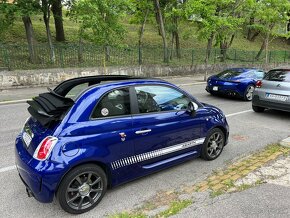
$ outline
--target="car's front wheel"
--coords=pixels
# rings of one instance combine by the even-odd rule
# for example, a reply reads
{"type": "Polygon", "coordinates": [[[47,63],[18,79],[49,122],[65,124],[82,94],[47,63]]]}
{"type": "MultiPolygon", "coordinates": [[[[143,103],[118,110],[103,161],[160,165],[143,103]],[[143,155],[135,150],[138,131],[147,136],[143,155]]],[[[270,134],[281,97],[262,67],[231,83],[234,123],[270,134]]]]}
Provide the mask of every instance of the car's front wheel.
{"type": "Polygon", "coordinates": [[[253,98],[253,93],[255,89],[255,86],[253,85],[249,85],[246,89],[245,93],[244,94],[244,100],[247,101],[251,101],[253,98]]]}
{"type": "Polygon", "coordinates": [[[207,137],[206,138],[202,147],[201,153],[201,157],[206,160],[213,160],[217,158],[222,152],[223,148],[225,144],[225,136],[221,129],[217,128],[214,128],[209,132],[207,137]]]}
{"type": "Polygon", "coordinates": [[[63,210],[69,213],[78,214],[86,212],[90,210],[96,206],[101,200],[105,193],[107,189],[107,178],[104,172],[99,166],[91,164],[85,164],[87,165],[82,165],[74,169],[67,174],[62,181],[58,189],[57,196],[58,201],[63,210]]]}
{"type": "Polygon", "coordinates": [[[257,106],[252,105],[252,107],[253,111],[259,113],[264,112],[265,108],[257,106]]]}

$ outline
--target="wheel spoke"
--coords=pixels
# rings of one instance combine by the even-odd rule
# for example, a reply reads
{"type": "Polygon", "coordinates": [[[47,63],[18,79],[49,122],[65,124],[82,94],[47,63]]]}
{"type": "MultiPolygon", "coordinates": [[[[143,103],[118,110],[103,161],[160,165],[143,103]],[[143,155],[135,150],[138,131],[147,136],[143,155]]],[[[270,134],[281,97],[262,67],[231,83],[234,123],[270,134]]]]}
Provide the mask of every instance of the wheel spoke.
{"type": "Polygon", "coordinates": [[[78,177],[80,176],[76,177],[76,181],[81,185],[82,185],[82,182],[80,177],[78,177]]]}
{"type": "Polygon", "coordinates": [[[91,181],[91,179],[92,173],[89,173],[87,178],[87,182],[91,181]]]}
{"type": "Polygon", "coordinates": [[[208,152],[209,156],[211,156],[214,150],[214,149],[210,147],[208,150],[209,154],[208,152]]]}
{"type": "Polygon", "coordinates": [[[75,195],[75,196],[67,201],[67,203],[70,203],[74,201],[81,196],[78,194],[75,195]]]}
{"type": "Polygon", "coordinates": [[[99,176],[94,182],[89,185],[93,186],[101,181],[101,178],[99,176]]]}
{"type": "Polygon", "coordinates": [[[102,188],[98,188],[94,189],[92,187],[91,192],[99,192],[97,193],[102,192],[103,189],[102,188]]]}
{"type": "Polygon", "coordinates": [[[90,196],[88,196],[89,200],[90,203],[93,204],[94,204],[94,199],[90,196]]]}
{"type": "Polygon", "coordinates": [[[67,190],[67,192],[78,192],[78,188],[71,188],[70,186],[67,190]]]}
{"type": "Polygon", "coordinates": [[[78,209],[81,209],[82,208],[82,204],[83,202],[84,196],[82,196],[79,203],[78,204],[78,209]]]}

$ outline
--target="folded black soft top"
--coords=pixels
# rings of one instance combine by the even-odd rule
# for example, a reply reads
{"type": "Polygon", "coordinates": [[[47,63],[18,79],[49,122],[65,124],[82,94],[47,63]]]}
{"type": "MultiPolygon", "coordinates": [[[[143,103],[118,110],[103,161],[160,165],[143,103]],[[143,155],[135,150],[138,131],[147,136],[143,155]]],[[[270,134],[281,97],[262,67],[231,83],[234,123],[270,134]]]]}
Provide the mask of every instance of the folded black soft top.
{"type": "Polygon", "coordinates": [[[51,92],[43,93],[29,101],[26,102],[30,105],[28,109],[29,113],[36,119],[44,126],[48,126],[52,121],[56,121],[60,119],[63,113],[67,111],[74,103],[72,99],[64,97],[58,95],[52,91],[51,92]]]}
{"type": "Polygon", "coordinates": [[[48,89],[49,92],[40,94],[38,96],[27,102],[30,105],[28,109],[29,113],[36,119],[44,126],[48,126],[51,122],[60,120],[62,115],[74,104],[74,101],[70,98],[65,97],[69,92],[71,90],[76,86],[81,84],[88,83],[88,86],[95,85],[105,81],[127,80],[132,79],[141,79],[141,77],[137,77],[125,75],[99,75],[95,76],[80,77],[66,80],[59,84],[54,90],[48,89]]]}

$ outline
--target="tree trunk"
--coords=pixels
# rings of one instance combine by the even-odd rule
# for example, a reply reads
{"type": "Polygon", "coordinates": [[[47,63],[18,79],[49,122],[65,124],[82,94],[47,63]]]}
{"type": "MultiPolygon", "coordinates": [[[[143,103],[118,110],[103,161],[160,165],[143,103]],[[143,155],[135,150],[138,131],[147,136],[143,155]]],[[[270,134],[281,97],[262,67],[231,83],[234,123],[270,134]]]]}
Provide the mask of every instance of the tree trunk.
{"type": "Polygon", "coordinates": [[[255,30],[250,39],[251,42],[254,42],[257,37],[260,33],[260,31],[255,30]]]}
{"type": "MultiPolygon", "coordinates": [[[[253,29],[250,27],[248,27],[247,40],[251,40],[252,36],[253,29]]],[[[254,18],[252,15],[250,18],[249,25],[253,25],[254,23],[254,18]]]]}
{"type": "Polygon", "coordinates": [[[48,42],[49,47],[50,51],[50,59],[52,63],[55,63],[55,55],[54,46],[53,46],[51,34],[49,22],[50,18],[50,4],[48,4],[47,0],[42,0],[43,13],[43,17],[46,29],[46,31],[48,42]]]}
{"type": "Polygon", "coordinates": [[[146,24],[149,12],[149,9],[147,9],[145,13],[143,21],[140,28],[139,35],[139,40],[138,42],[140,48],[142,46],[142,42],[145,29],[145,24],[146,24]]]}
{"type": "Polygon", "coordinates": [[[265,48],[266,43],[266,39],[265,38],[258,53],[255,58],[255,60],[259,60],[261,55],[265,48]]]}
{"type": "Polygon", "coordinates": [[[174,30],[175,41],[176,55],[179,60],[181,58],[180,45],[180,39],[178,29],[178,18],[179,17],[175,16],[174,17],[175,32],[174,30]]]}
{"type": "Polygon", "coordinates": [[[266,36],[265,43],[265,64],[268,64],[269,62],[268,52],[269,42],[270,33],[268,32],[266,36]]]}
{"type": "Polygon", "coordinates": [[[157,13],[158,13],[159,23],[159,27],[160,29],[163,42],[163,44],[164,62],[166,62],[167,64],[168,60],[168,51],[167,47],[166,34],[164,24],[163,18],[159,2],[159,0],[154,0],[155,4],[155,8],[157,13]]]}
{"type": "Polygon", "coordinates": [[[52,10],[54,18],[55,25],[56,37],[56,41],[61,42],[65,41],[65,37],[63,25],[62,5],[62,1],[60,0],[53,0],[52,5],[52,10]]]}
{"type": "Polygon", "coordinates": [[[221,58],[221,62],[224,62],[226,60],[227,56],[227,51],[231,46],[235,37],[235,32],[234,35],[233,33],[229,42],[228,43],[226,39],[225,39],[220,42],[221,56],[222,54],[221,58]]]}
{"type": "Polygon", "coordinates": [[[208,40],[206,52],[205,64],[207,65],[210,57],[212,46],[212,45],[214,38],[215,34],[212,32],[209,39],[208,40]]]}
{"type": "Polygon", "coordinates": [[[170,51],[169,58],[171,61],[173,57],[174,45],[175,33],[176,32],[172,31],[171,36],[171,50],[170,51]]]}
{"type": "Polygon", "coordinates": [[[28,45],[29,54],[30,58],[30,62],[34,64],[37,63],[38,63],[39,60],[37,54],[36,48],[36,44],[37,44],[34,36],[34,32],[31,20],[29,16],[23,16],[22,19],[25,28],[27,41],[28,45]]]}

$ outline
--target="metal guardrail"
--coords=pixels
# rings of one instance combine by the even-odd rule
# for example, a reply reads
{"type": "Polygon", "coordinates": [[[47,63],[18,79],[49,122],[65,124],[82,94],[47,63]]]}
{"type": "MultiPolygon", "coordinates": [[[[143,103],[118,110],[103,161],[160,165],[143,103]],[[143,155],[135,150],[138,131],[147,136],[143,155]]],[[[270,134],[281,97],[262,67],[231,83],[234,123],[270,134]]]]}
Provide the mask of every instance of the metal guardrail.
{"type": "MultiPolygon", "coordinates": [[[[21,69],[34,69],[57,68],[82,67],[116,66],[145,65],[153,65],[157,64],[175,66],[185,66],[199,64],[204,64],[205,60],[206,49],[180,49],[180,57],[177,57],[175,49],[168,49],[169,58],[167,62],[164,62],[163,52],[163,48],[157,47],[144,47],[140,48],[136,47],[109,47],[106,49],[103,47],[90,44],[85,44],[81,46],[74,44],[60,44],[54,45],[55,57],[55,61],[51,62],[49,47],[45,44],[40,44],[36,46],[37,57],[37,61],[34,63],[31,62],[27,45],[22,45],[9,44],[5,45],[0,45],[0,68],[12,70],[21,69]]],[[[249,51],[234,49],[228,49],[226,53],[226,59],[222,62],[227,63],[245,63],[260,64],[265,63],[265,52],[262,53],[259,59],[255,59],[258,51],[249,51]]],[[[268,63],[290,63],[290,51],[269,51],[268,56],[268,63]]],[[[209,58],[208,63],[211,64],[221,63],[222,58],[221,49],[212,49],[209,58]]]]}

